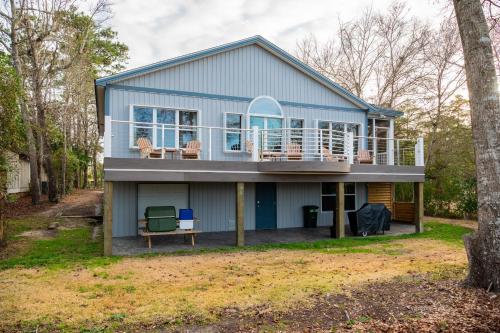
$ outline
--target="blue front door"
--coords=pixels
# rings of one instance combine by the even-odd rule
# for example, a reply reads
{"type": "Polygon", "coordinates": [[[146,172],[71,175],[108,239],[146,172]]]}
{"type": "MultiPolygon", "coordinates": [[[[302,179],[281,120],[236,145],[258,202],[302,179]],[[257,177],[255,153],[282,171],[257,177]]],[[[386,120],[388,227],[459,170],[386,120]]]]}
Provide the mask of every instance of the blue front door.
{"type": "Polygon", "coordinates": [[[256,230],[269,229],[276,229],[277,225],[276,200],[276,183],[256,183],[256,230]]]}

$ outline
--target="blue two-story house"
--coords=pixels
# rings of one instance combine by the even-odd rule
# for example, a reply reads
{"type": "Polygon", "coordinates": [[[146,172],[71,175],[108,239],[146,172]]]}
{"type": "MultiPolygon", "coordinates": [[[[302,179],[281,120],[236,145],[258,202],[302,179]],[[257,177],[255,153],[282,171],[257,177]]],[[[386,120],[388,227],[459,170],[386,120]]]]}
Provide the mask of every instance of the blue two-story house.
{"type": "Polygon", "coordinates": [[[367,202],[382,202],[393,211],[393,183],[410,182],[415,184],[414,222],[420,231],[422,222],[423,144],[422,139],[394,138],[394,120],[401,112],[380,108],[364,101],[262,37],[257,36],[98,79],[95,84],[99,129],[104,138],[105,221],[105,252],[111,254],[112,237],[137,236],[139,219],[143,219],[145,207],[159,205],[193,209],[202,232],[237,231],[238,244],[244,244],[244,230],[294,228],[303,226],[302,205],[315,205],[319,207],[318,224],[325,226],[337,225],[337,237],[343,237],[344,213],[355,210],[367,202]]]}

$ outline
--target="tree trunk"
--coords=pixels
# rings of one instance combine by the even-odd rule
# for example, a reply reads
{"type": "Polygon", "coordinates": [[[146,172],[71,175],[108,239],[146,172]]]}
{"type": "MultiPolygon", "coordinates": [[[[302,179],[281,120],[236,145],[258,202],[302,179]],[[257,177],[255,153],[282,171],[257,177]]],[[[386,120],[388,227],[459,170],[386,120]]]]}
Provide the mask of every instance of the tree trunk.
{"type": "MultiPolygon", "coordinates": [[[[43,98],[43,93],[41,83],[40,74],[37,68],[32,68],[32,77],[34,84],[33,91],[34,89],[34,96],[36,108],[37,108],[38,124],[40,128],[40,136],[42,145],[39,149],[44,151],[43,158],[43,165],[47,174],[48,182],[48,198],[50,202],[58,202],[58,193],[56,176],[54,171],[52,159],[52,149],[51,147],[47,129],[46,116],[46,107],[43,98]]],[[[35,52],[32,47],[32,57],[36,57],[35,52]]]]}
{"type": "Polygon", "coordinates": [[[88,188],[88,168],[89,166],[87,161],[89,156],[88,150],[86,149],[84,150],[85,162],[83,168],[83,186],[81,186],[85,189],[88,188]]]}
{"type": "Polygon", "coordinates": [[[478,231],[472,235],[464,237],[469,263],[469,271],[467,282],[472,286],[486,288],[496,291],[500,291],[500,104],[491,41],[487,24],[480,0],[453,0],[464,53],[467,82],[470,100],[472,129],[475,151],[478,199],[478,231]]]}
{"type": "MultiPolygon", "coordinates": [[[[36,143],[32,126],[32,120],[30,116],[30,111],[24,95],[22,95],[19,102],[21,114],[26,132],[30,170],[30,184],[32,203],[37,205],[40,201],[41,197],[40,184],[40,180],[38,172],[39,165],[38,164],[36,143]]],[[[11,53],[13,66],[22,83],[23,90],[25,90],[25,85],[23,73],[18,50],[18,36],[17,31],[19,19],[17,9],[14,0],[10,0],[10,4],[12,21],[10,34],[11,40],[11,53]]]]}
{"type": "Polygon", "coordinates": [[[6,204],[7,182],[7,172],[5,171],[0,170],[0,249],[4,244],[5,246],[6,234],[6,228],[4,216],[5,204],[6,204]]]}
{"type": "Polygon", "coordinates": [[[66,193],[66,173],[67,153],[67,140],[66,121],[66,117],[63,116],[63,151],[61,165],[61,195],[64,197],[66,193]]]}
{"type": "Polygon", "coordinates": [[[97,163],[97,150],[95,146],[94,145],[93,152],[93,156],[92,160],[93,168],[94,188],[98,188],[98,180],[97,163]]]}

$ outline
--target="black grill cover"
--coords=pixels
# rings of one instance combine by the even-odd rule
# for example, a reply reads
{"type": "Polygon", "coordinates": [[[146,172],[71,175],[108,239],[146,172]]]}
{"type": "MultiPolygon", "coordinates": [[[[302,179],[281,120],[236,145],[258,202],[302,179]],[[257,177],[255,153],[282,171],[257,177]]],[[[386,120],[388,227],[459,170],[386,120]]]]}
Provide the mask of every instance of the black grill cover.
{"type": "Polygon", "coordinates": [[[353,235],[362,235],[375,234],[381,231],[390,230],[391,212],[386,208],[384,204],[373,204],[365,203],[362,207],[355,212],[349,212],[348,214],[350,230],[353,235]]]}

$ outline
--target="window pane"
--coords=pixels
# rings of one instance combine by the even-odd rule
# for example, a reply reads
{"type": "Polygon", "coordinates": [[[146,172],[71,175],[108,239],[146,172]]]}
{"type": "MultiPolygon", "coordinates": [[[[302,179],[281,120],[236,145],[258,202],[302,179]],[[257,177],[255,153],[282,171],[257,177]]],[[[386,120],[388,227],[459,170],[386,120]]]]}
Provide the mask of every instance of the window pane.
{"type": "Polygon", "coordinates": [[[318,124],[318,128],[321,129],[329,129],[329,122],[323,121],[319,121],[318,124]]]}
{"type": "Polygon", "coordinates": [[[228,113],[227,115],[226,113],[226,123],[225,127],[228,128],[235,128],[240,129],[241,127],[241,115],[239,114],[232,114],[228,113]]]}
{"type": "Polygon", "coordinates": [[[355,183],[344,183],[344,190],[345,194],[355,194],[355,183]]]}
{"type": "Polygon", "coordinates": [[[325,182],[323,183],[322,184],[322,194],[331,194],[335,195],[336,193],[335,184],[337,183],[330,183],[325,182]]]}
{"type": "Polygon", "coordinates": [[[189,111],[179,111],[179,125],[190,126],[197,126],[197,112],[189,111]]]}
{"type": "Polygon", "coordinates": [[[251,116],[250,119],[250,127],[256,126],[260,129],[264,129],[264,119],[263,117],[259,117],[251,116]]]}
{"type": "Polygon", "coordinates": [[[303,128],[303,120],[301,119],[291,119],[290,123],[290,127],[293,128],[303,128]]]}
{"type": "Polygon", "coordinates": [[[179,130],[179,145],[181,148],[185,148],[188,142],[191,141],[196,140],[197,136],[197,132],[196,131],[186,130],[179,130]]]}
{"type": "Polygon", "coordinates": [[[267,118],[267,129],[278,129],[282,128],[282,119],[272,118],[267,118]]]}
{"type": "MultiPolygon", "coordinates": [[[[167,127],[165,127],[164,136],[164,142],[163,147],[172,148],[176,147],[175,146],[175,130],[173,129],[167,129],[167,127]]],[[[158,127],[157,131],[157,135],[156,139],[157,143],[157,147],[161,147],[162,133],[162,129],[158,127]]]]}
{"type": "Polygon", "coordinates": [[[136,122],[153,123],[153,110],[152,108],[144,107],[134,107],[134,121],[136,122]]]}
{"type": "Polygon", "coordinates": [[[355,195],[346,195],[344,196],[345,200],[344,209],[347,211],[352,211],[356,209],[356,203],[355,205],[356,199],[355,195]]]}
{"type": "Polygon", "coordinates": [[[359,130],[359,125],[355,124],[346,124],[347,133],[348,132],[352,132],[354,136],[358,136],[359,130]]]}
{"type": "Polygon", "coordinates": [[[282,116],[282,112],[279,103],[273,99],[268,97],[257,97],[252,103],[249,112],[251,114],[257,114],[275,116],[282,116]]]}
{"type": "Polygon", "coordinates": [[[151,143],[153,142],[153,129],[151,125],[147,125],[153,123],[153,109],[145,107],[134,107],[133,118],[134,116],[134,122],[140,122],[144,124],[138,124],[134,125],[134,145],[136,145],[139,138],[143,137],[148,138],[151,143]]]}
{"type": "Polygon", "coordinates": [[[344,123],[332,123],[332,130],[337,131],[339,131],[338,132],[334,132],[334,135],[341,135],[341,133],[337,133],[340,132],[344,133],[344,123]]]}
{"type": "Polygon", "coordinates": [[[385,120],[377,119],[375,121],[375,125],[378,127],[389,127],[390,125],[390,124],[389,120],[385,120]]]}
{"type": "Polygon", "coordinates": [[[323,196],[322,199],[322,211],[333,211],[335,210],[336,202],[336,197],[334,196],[323,196]]]}
{"type": "MultiPolygon", "coordinates": [[[[163,109],[157,109],[157,123],[161,124],[165,124],[164,126],[163,141],[163,147],[171,148],[175,147],[175,129],[174,131],[175,123],[175,110],[163,109]]],[[[162,126],[157,126],[156,145],[158,147],[162,147],[161,140],[162,142],[162,126]]]]}
{"type": "MultiPolygon", "coordinates": [[[[175,110],[159,109],[157,111],[157,123],[175,125],[175,110]]],[[[165,126],[165,128],[169,128],[169,126],[165,126]]]]}
{"type": "Polygon", "coordinates": [[[230,133],[226,133],[226,150],[236,151],[240,151],[241,149],[241,134],[239,133],[234,133],[228,132],[230,133]]]}

